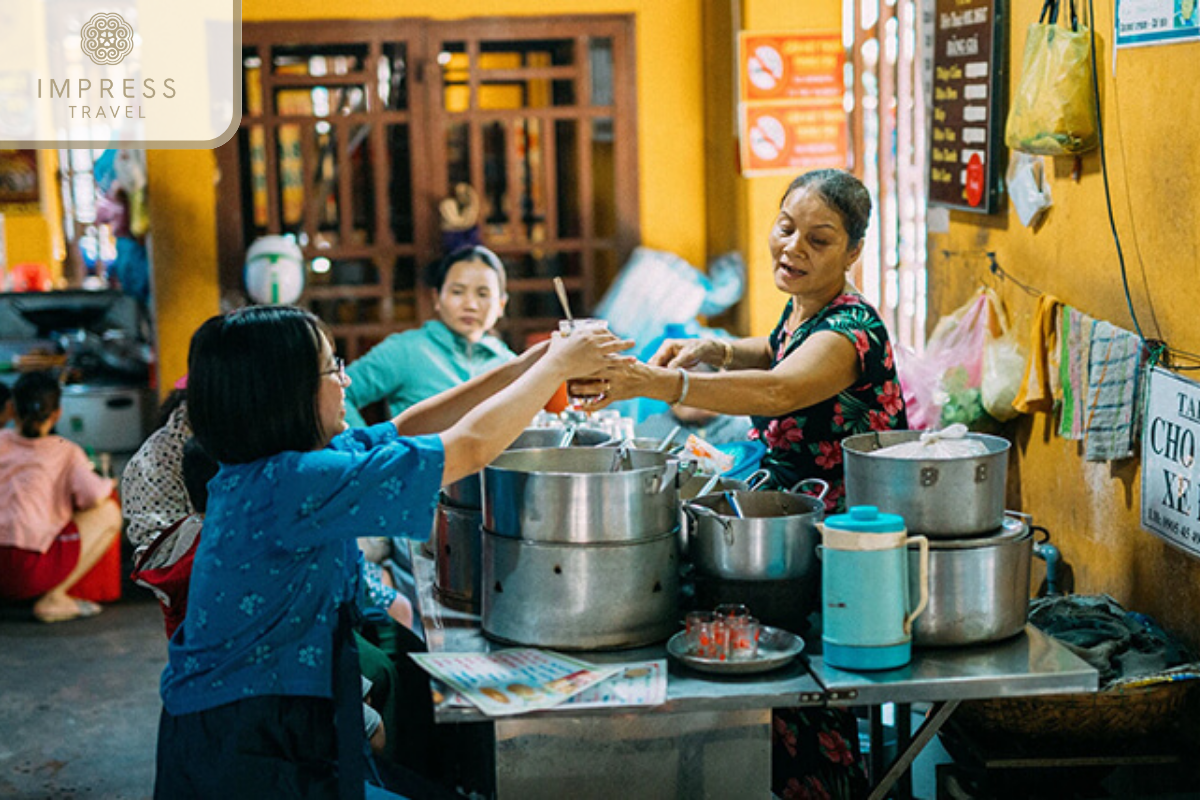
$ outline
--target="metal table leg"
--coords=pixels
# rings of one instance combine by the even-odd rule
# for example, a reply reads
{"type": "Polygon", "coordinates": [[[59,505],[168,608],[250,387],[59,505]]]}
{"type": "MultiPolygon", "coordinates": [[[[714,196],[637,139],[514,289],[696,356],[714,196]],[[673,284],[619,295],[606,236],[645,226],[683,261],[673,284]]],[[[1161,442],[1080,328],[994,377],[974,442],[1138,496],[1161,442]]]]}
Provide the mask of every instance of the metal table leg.
{"type": "MultiPolygon", "coordinates": [[[[907,747],[902,750],[886,773],[875,785],[870,794],[868,800],[883,800],[891,788],[910,767],[919,753],[937,733],[957,708],[961,700],[934,703],[926,718],[907,747]]],[[[871,772],[874,781],[875,772],[871,772]]]]}

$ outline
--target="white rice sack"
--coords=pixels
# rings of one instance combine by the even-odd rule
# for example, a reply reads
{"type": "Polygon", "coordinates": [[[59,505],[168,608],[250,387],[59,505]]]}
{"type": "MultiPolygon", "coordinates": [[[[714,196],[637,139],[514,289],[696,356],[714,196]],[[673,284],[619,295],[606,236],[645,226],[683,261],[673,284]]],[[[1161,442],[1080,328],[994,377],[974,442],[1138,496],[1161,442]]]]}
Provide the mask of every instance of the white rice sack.
{"type": "Polygon", "coordinates": [[[967,438],[968,428],[964,425],[956,423],[940,430],[922,432],[920,439],[887,447],[868,453],[867,455],[907,460],[945,460],[974,457],[988,454],[988,449],[982,441],[967,438]]]}

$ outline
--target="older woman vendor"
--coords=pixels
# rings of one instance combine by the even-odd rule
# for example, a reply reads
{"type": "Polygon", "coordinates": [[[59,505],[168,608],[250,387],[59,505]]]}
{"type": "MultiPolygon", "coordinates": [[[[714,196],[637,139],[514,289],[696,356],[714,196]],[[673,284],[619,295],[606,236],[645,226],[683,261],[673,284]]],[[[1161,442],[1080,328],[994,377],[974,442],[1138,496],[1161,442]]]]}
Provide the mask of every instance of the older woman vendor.
{"type": "MultiPolygon", "coordinates": [[[[647,364],[634,362],[609,369],[607,397],[595,406],[639,395],[720,413],[750,415],[755,425],[749,436],[761,439],[768,448],[761,465],[769,470],[773,487],[789,488],[803,478],[821,478],[831,485],[825,500],[828,512],[844,510],[845,498],[841,442],[847,435],[908,427],[888,332],[877,312],[849,283],[847,273],[860,256],[871,212],[871,196],[860,181],[842,170],[817,170],[798,177],[788,186],[768,237],[774,285],[789,298],[771,335],[737,340],[667,340],[647,364]],[[717,372],[690,372],[701,362],[718,368],[717,372]]],[[[777,797],[857,797],[865,792],[865,782],[853,716],[838,710],[777,709],[774,720],[772,790],[777,797]]]]}
{"type": "Polygon", "coordinates": [[[829,511],[845,508],[841,439],[853,434],[876,430],[904,429],[908,426],[891,344],[879,313],[851,286],[846,275],[861,254],[872,202],[864,185],[846,171],[819,169],[796,178],[786,190],[768,239],[775,285],[789,298],[771,335],[732,341],[704,339],[667,340],[648,364],[632,363],[612,369],[605,403],[638,395],[726,414],[747,414],[755,421],[750,437],[761,439],[768,448],[762,464],[771,472],[773,486],[789,488],[802,478],[821,478],[831,485],[825,502],[829,511]],[[700,373],[688,371],[702,362],[720,369],[716,372],[700,373]]]}

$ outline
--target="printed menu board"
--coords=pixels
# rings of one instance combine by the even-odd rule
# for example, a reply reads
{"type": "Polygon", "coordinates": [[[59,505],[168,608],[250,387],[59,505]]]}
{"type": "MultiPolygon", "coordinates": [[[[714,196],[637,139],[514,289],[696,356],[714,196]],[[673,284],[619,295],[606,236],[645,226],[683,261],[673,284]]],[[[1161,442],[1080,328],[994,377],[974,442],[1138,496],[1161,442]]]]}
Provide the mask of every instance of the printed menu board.
{"type": "Polygon", "coordinates": [[[928,197],[930,203],[980,213],[992,213],[998,204],[1005,109],[1004,100],[1004,26],[1001,0],[936,0],[933,65],[933,86],[928,197]]]}

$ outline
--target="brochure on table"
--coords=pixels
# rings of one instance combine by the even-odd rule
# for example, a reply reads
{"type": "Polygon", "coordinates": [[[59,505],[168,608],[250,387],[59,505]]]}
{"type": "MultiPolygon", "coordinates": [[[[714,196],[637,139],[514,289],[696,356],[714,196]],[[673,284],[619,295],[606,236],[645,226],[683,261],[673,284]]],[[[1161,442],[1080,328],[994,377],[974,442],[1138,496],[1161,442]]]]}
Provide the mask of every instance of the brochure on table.
{"type": "Polygon", "coordinates": [[[518,648],[488,653],[462,653],[412,654],[412,658],[424,669],[489,716],[504,716],[551,708],[569,702],[573,709],[625,705],[654,705],[666,700],[666,664],[661,661],[633,664],[597,665],[555,653],[531,648],[518,648]]]}

